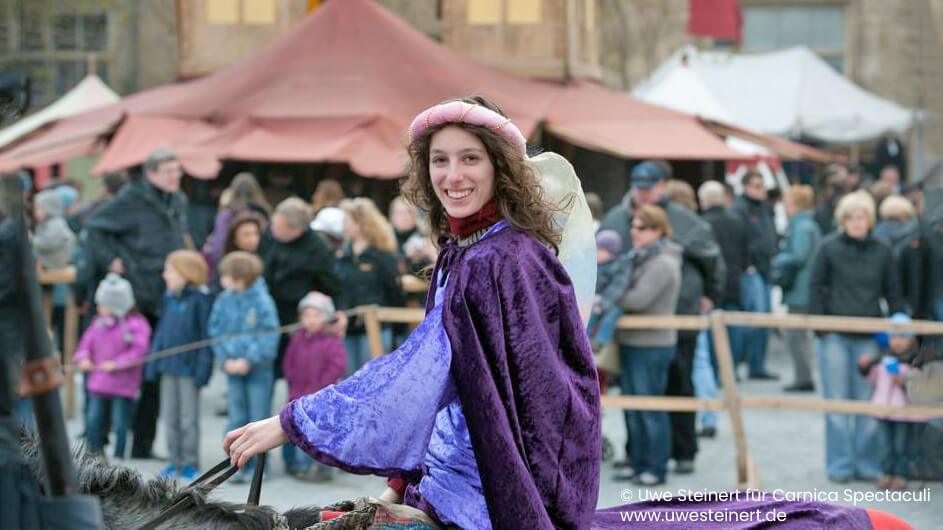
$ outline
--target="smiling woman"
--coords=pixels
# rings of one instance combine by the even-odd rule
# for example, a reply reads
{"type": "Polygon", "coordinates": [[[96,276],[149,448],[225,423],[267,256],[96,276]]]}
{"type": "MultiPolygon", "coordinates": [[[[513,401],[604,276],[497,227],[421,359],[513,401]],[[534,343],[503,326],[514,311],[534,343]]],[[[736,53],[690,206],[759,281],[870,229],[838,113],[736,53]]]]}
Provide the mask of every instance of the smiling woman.
{"type": "Polygon", "coordinates": [[[494,193],[494,167],[481,140],[473,134],[456,126],[451,126],[441,130],[431,141],[430,178],[437,197],[450,217],[458,219],[466,218],[478,212],[487,203],[491,201],[494,193]]]}
{"type": "Polygon", "coordinates": [[[410,128],[411,173],[402,188],[403,197],[428,213],[433,240],[443,234],[456,234],[466,225],[488,227],[487,220],[502,218],[554,249],[560,244],[561,230],[553,218],[561,207],[546,201],[534,166],[526,155],[526,142],[523,136],[496,104],[481,96],[444,102],[419,114],[410,128]],[[486,190],[485,180],[490,180],[486,190]],[[471,191],[467,198],[462,195],[471,191]]]}
{"type": "Polygon", "coordinates": [[[599,392],[594,364],[567,264],[578,254],[594,259],[594,249],[568,245],[570,241],[592,241],[591,217],[572,167],[556,154],[527,158],[524,137],[497,106],[481,97],[439,104],[418,115],[410,129],[412,170],[403,188],[404,199],[428,212],[432,230],[441,248],[428,298],[426,318],[395,353],[371,361],[345,381],[288,403],[279,417],[251,424],[228,434],[225,447],[238,464],[287,440],[321,462],[357,473],[371,473],[396,479],[382,497],[417,508],[440,523],[468,528],[584,528],[589,526],[598,495],[600,455],[599,392]]]}

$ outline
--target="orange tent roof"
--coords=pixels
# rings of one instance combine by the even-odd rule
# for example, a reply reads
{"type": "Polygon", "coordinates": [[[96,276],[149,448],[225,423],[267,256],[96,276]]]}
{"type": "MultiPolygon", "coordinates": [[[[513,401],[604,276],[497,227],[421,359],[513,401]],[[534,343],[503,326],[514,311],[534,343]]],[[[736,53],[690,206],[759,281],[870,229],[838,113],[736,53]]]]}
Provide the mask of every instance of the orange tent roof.
{"type": "Polygon", "coordinates": [[[326,3],[271,45],[241,63],[205,78],[169,85],[128,96],[115,106],[127,115],[94,171],[101,173],[140,163],[154,147],[169,146],[179,149],[185,169],[196,177],[213,178],[224,159],[295,162],[346,162],[358,174],[384,178],[401,177],[406,164],[406,127],[418,112],[443,99],[478,93],[497,101],[527,137],[542,123],[574,144],[623,156],[701,159],[744,159],[692,117],[646,104],[587,82],[563,84],[530,80],[481,65],[432,40],[370,0],[346,0],[326,3]]]}

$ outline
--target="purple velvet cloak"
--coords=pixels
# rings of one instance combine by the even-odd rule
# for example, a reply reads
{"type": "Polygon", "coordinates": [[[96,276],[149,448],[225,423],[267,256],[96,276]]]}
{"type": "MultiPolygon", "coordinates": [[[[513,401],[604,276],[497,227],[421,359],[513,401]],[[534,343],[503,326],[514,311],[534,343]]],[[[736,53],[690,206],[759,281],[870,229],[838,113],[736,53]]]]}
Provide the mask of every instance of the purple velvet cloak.
{"type": "Polygon", "coordinates": [[[437,411],[443,406],[448,378],[453,381],[465,420],[492,528],[524,529],[589,528],[598,495],[601,444],[599,391],[594,364],[569,277],[555,255],[534,239],[511,228],[494,227],[480,242],[465,248],[446,240],[433,277],[447,279],[439,306],[435,305],[439,284],[430,286],[426,318],[394,354],[376,359],[344,381],[288,403],[281,411],[281,425],[293,443],[321,462],[352,472],[406,478],[415,483],[424,475],[424,461],[437,411]]]}
{"type": "MultiPolygon", "coordinates": [[[[591,349],[577,306],[571,282],[563,266],[548,248],[524,233],[508,227],[465,249],[447,243],[439,257],[433,279],[444,267],[449,274],[443,304],[443,322],[453,353],[450,371],[457,388],[473,446],[484,493],[493,527],[522,529],[589,528],[598,496],[601,445],[599,388],[591,349]]],[[[437,286],[432,284],[427,300],[434,301],[437,286]]]]}

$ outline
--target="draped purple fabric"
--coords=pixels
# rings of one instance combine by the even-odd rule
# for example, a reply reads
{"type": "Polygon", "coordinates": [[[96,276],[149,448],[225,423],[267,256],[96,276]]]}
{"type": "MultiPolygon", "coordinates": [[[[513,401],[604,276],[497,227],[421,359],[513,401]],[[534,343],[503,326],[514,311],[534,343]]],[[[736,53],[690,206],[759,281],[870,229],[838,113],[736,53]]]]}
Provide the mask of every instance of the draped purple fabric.
{"type": "Polygon", "coordinates": [[[432,277],[449,280],[443,286],[435,282],[429,294],[426,318],[397,352],[371,362],[347,380],[287,404],[281,411],[281,424],[292,442],[320,461],[353,472],[405,478],[420,482],[420,492],[440,515],[449,515],[465,527],[487,527],[487,521],[478,521],[482,492],[493,528],[589,528],[599,488],[600,442],[599,393],[593,359],[568,275],[552,252],[538,241],[501,222],[476,244],[464,248],[447,241],[432,277]],[[466,511],[455,510],[465,498],[466,511]],[[467,459],[470,444],[475,459],[467,459]]]}
{"type": "MultiPolygon", "coordinates": [[[[569,277],[554,253],[534,238],[509,227],[465,248],[446,242],[436,268],[448,270],[449,279],[444,298],[443,320],[453,353],[451,368],[469,430],[492,524],[496,528],[589,528],[598,495],[601,444],[599,390],[594,362],[569,277]]],[[[432,285],[429,298],[433,299],[438,286],[432,285]]]]}

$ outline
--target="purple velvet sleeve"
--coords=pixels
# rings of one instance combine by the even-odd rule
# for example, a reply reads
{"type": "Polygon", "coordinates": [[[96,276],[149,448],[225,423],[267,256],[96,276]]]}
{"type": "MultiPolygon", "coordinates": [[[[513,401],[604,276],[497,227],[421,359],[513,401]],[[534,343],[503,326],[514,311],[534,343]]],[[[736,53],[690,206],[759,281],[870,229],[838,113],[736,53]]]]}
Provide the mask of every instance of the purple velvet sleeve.
{"type": "Polygon", "coordinates": [[[290,402],[284,406],[280,414],[281,425],[292,443],[322,463],[340,468],[353,473],[415,479],[420,477],[423,460],[448,381],[451,356],[449,341],[442,326],[441,306],[432,310],[402,346],[391,354],[371,361],[346,380],[290,402]]]}

